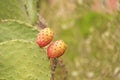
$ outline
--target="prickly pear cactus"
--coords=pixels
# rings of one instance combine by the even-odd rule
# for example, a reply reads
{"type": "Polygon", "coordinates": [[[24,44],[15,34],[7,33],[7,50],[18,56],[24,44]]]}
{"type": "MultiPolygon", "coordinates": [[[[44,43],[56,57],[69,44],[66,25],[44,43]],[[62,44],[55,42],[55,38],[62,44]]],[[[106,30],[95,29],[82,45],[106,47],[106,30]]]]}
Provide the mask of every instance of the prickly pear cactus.
{"type": "Polygon", "coordinates": [[[39,48],[39,47],[36,43],[36,37],[39,32],[38,30],[34,28],[32,24],[36,21],[35,18],[36,12],[35,8],[36,4],[34,3],[38,0],[1,0],[0,3],[0,10],[1,8],[0,15],[0,80],[49,80],[50,78],[50,74],[49,61],[47,57],[47,55],[44,49],[39,48]]]}
{"type": "Polygon", "coordinates": [[[12,19],[19,20],[32,24],[34,24],[36,20],[37,16],[37,9],[36,11],[37,7],[36,8],[37,4],[37,0],[0,0],[0,20],[7,19],[12,19]]]}
{"type": "Polygon", "coordinates": [[[20,22],[19,22],[12,20],[6,20],[8,21],[4,21],[0,22],[0,36],[3,36],[1,37],[0,38],[0,42],[11,40],[16,39],[23,39],[31,41],[35,41],[36,37],[36,35],[37,35],[39,31],[31,26],[27,24],[20,22]]]}
{"type": "Polygon", "coordinates": [[[0,80],[49,80],[49,67],[48,67],[49,65],[47,57],[44,50],[42,50],[33,42],[22,40],[9,40],[11,41],[7,41],[0,43],[0,80]]]}

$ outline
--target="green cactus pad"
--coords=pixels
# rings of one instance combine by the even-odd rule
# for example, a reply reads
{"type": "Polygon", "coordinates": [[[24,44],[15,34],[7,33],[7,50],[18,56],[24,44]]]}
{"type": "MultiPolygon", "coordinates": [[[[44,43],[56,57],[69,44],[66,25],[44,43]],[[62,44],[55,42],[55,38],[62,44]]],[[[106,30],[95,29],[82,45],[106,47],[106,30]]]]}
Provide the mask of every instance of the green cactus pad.
{"type": "Polygon", "coordinates": [[[37,14],[36,3],[37,5],[37,0],[0,0],[0,10],[1,8],[0,15],[0,20],[7,19],[14,19],[26,22],[32,24],[36,21],[37,17],[37,16],[36,12],[37,14]]]}
{"type": "Polygon", "coordinates": [[[9,21],[2,21],[0,24],[0,42],[7,41],[8,40],[19,39],[23,39],[31,41],[35,41],[37,35],[39,31],[31,26],[27,24],[20,22],[12,20],[7,20],[9,21]]]}
{"type": "Polygon", "coordinates": [[[30,42],[23,40],[10,40],[12,41],[8,41],[0,43],[0,80],[49,80],[50,78],[50,74],[49,61],[46,54],[44,50],[39,48],[37,44],[34,42],[32,42],[28,41],[30,42]]]}

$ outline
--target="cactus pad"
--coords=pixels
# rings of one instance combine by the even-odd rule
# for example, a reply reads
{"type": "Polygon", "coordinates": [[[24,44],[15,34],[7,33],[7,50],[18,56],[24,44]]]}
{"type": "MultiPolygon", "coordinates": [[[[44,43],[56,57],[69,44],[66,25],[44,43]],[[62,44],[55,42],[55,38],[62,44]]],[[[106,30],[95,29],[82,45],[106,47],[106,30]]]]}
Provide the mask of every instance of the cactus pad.
{"type": "Polygon", "coordinates": [[[19,39],[23,39],[31,41],[35,40],[37,35],[39,31],[34,28],[31,26],[27,24],[21,22],[13,21],[7,20],[9,21],[4,21],[0,23],[0,42],[7,41],[8,40],[19,39]]]}
{"type": "Polygon", "coordinates": [[[7,41],[0,43],[0,80],[49,80],[50,78],[49,73],[50,75],[49,62],[47,56],[44,50],[39,48],[35,42],[33,42],[22,40],[9,40],[11,41],[7,41]]]}
{"type": "Polygon", "coordinates": [[[0,20],[7,19],[14,19],[26,22],[26,23],[30,23],[31,24],[35,23],[35,22],[37,18],[37,11],[36,6],[37,0],[0,0],[0,10],[1,8],[0,15],[0,20]]]}

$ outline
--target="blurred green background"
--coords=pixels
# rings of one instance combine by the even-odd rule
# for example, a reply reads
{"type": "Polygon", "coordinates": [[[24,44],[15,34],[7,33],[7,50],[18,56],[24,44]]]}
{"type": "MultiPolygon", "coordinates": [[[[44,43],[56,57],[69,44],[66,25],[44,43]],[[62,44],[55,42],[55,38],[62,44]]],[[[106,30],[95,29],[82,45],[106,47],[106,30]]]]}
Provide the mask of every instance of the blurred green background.
{"type": "MultiPolygon", "coordinates": [[[[55,39],[53,40],[62,39],[68,44],[68,48],[65,54],[62,58],[64,61],[66,65],[68,72],[68,80],[120,80],[120,34],[120,9],[119,4],[120,6],[120,1],[118,0],[41,0],[40,5],[40,13],[45,19],[48,23],[48,27],[51,27],[55,32],[55,39]]],[[[62,80],[61,74],[58,70],[58,72],[56,72],[56,79],[54,80],[62,80]]]]}

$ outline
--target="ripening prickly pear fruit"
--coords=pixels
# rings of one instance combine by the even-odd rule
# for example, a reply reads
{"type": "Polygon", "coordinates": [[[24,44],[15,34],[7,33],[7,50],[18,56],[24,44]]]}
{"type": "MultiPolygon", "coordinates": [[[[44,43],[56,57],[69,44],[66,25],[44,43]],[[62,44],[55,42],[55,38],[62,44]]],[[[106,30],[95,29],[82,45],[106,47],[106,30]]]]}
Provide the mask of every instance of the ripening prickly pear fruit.
{"type": "Polygon", "coordinates": [[[37,37],[36,41],[37,43],[41,48],[44,47],[49,44],[52,40],[54,36],[54,32],[49,28],[45,28],[41,30],[37,37]]]}
{"type": "Polygon", "coordinates": [[[57,58],[63,55],[67,47],[67,46],[63,40],[60,40],[56,41],[49,45],[48,49],[47,50],[47,54],[49,58],[57,58]]]}

